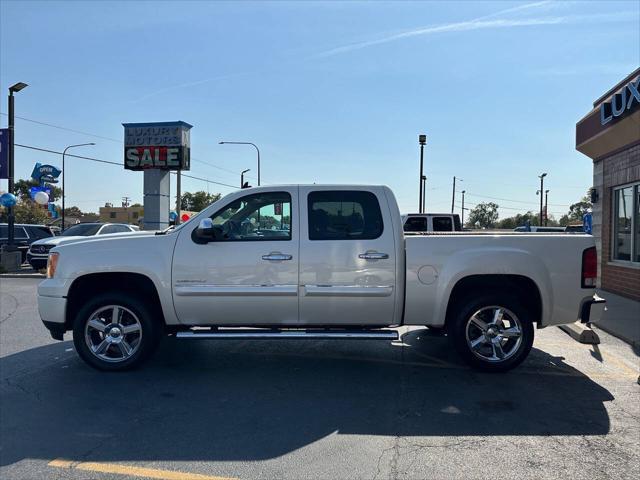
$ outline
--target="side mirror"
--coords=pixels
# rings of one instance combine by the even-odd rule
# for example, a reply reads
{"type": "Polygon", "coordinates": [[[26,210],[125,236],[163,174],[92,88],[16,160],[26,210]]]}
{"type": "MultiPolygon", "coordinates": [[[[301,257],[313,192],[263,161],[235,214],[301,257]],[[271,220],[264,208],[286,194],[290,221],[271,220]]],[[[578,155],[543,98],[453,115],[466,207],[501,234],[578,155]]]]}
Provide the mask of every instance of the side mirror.
{"type": "Polygon", "coordinates": [[[196,243],[201,244],[205,244],[215,239],[216,237],[216,230],[212,221],[210,218],[205,218],[199,221],[198,227],[194,231],[193,229],[192,238],[196,243]]]}

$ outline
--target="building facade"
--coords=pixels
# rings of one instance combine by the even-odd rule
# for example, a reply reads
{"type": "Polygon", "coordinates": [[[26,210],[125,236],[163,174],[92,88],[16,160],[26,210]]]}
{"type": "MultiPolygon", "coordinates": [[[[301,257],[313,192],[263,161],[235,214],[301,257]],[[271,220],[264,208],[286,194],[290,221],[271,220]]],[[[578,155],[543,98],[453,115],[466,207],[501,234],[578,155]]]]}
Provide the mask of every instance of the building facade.
{"type": "Polygon", "coordinates": [[[576,124],[576,149],[593,160],[593,187],[591,197],[593,204],[593,231],[599,254],[598,286],[603,290],[640,302],[640,67],[594,102],[592,110],[576,124]]]}
{"type": "Polygon", "coordinates": [[[99,221],[107,223],[123,223],[135,225],[140,225],[140,221],[143,217],[144,213],[144,206],[115,207],[108,204],[99,208],[99,221]]]}

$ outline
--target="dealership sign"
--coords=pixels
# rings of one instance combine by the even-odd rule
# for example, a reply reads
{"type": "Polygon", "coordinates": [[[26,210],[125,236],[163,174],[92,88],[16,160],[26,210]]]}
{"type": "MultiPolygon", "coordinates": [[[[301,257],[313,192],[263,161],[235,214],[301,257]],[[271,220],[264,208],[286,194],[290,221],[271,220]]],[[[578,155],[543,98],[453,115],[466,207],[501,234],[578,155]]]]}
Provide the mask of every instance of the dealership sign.
{"type": "Polygon", "coordinates": [[[611,99],[601,104],[600,111],[600,121],[601,125],[605,125],[614,119],[622,116],[636,109],[640,104],[640,76],[626,84],[621,90],[612,95],[611,99]]]}
{"type": "Polygon", "coordinates": [[[45,183],[58,183],[57,177],[58,178],[62,172],[60,169],[51,165],[43,165],[37,162],[34,167],[33,171],[31,175],[32,179],[42,185],[45,183]]]}
{"type": "Polygon", "coordinates": [[[173,170],[190,170],[190,130],[193,126],[181,121],[174,122],[138,123],[124,123],[125,133],[124,167],[129,170],[146,170],[150,169],[173,170]]]}

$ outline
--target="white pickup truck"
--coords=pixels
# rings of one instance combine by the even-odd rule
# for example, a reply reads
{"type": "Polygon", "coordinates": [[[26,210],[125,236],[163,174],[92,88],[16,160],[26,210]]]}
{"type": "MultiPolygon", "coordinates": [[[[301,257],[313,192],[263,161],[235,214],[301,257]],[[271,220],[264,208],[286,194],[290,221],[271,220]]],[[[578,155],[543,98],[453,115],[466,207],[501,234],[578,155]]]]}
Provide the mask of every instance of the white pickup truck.
{"type": "Polygon", "coordinates": [[[37,287],[40,317],[55,339],[62,340],[65,331],[72,330],[76,351],[91,366],[104,370],[124,370],[138,365],[150,356],[164,334],[183,339],[212,338],[325,338],[397,339],[398,331],[388,327],[419,325],[446,332],[462,357],[474,367],[490,371],[504,371],[518,365],[529,354],[534,338],[534,324],[539,328],[566,323],[597,321],[605,302],[595,294],[596,252],[591,235],[497,234],[464,233],[404,235],[400,213],[391,189],[383,186],[288,185],[244,189],[224,197],[181,226],[158,234],[98,237],[59,246],[51,249],[46,280],[37,287]]]}

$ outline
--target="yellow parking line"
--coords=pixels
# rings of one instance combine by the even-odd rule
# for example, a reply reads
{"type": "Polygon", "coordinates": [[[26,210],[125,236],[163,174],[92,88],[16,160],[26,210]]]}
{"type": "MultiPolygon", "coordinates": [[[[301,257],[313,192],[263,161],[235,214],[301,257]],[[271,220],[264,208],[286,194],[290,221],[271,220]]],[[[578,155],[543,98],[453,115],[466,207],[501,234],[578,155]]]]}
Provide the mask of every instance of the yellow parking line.
{"type": "Polygon", "coordinates": [[[85,462],[77,462],[61,459],[56,459],[47,464],[52,467],[73,469],[93,472],[114,474],[163,480],[239,480],[232,477],[211,476],[202,474],[173,471],[107,463],[85,462]]]}
{"type": "Polygon", "coordinates": [[[607,360],[612,363],[616,366],[621,370],[627,372],[629,375],[634,376],[638,375],[640,372],[633,369],[620,359],[617,356],[607,353],[601,351],[601,355],[607,360]]]}

